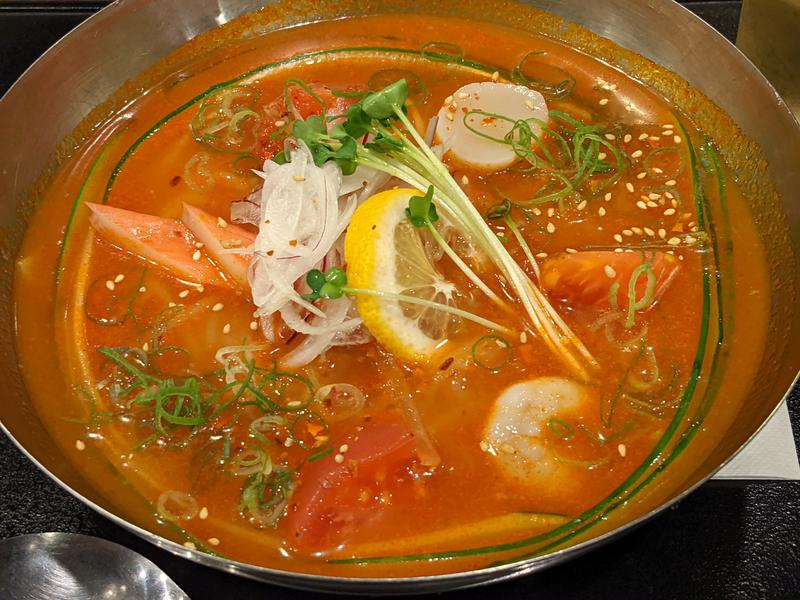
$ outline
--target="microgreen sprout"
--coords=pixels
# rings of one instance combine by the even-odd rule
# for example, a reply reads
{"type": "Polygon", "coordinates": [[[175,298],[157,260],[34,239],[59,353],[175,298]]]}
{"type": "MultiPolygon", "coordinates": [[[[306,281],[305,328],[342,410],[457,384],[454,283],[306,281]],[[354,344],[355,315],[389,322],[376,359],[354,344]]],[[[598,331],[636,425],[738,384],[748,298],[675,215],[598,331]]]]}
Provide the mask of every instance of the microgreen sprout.
{"type": "Polygon", "coordinates": [[[348,287],[346,272],[338,268],[332,268],[325,273],[315,268],[306,274],[306,282],[313,291],[303,297],[308,300],[327,299],[334,300],[340,298],[343,294],[372,296],[392,301],[412,304],[443,311],[465,319],[494,330],[511,333],[508,328],[469,312],[446,304],[402,294],[377,290],[371,290],[348,287]]]}
{"type": "Polygon", "coordinates": [[[504,306],[501,300],[455,252],[439,232],[435,225],[439,218],[434,201],[434,186],[429,186],[424,196],[412,196],[409,201],[409,205],[406,210],[406,214],[410,222],[417,228],[426,228],[437,243],[445,253],[468,278],[474,284],[488,297],[500,305],[504,306]]]}
{"type": "Polygon", "coordinates": [[[486,216],[488,220],[503,220],[508,228],[512,233],[523,251],[536,276],[537,280],[540,278],[540,271],[539,266],[529,246],[511,215],[512,204],[509,199],[504,198],[500,203],[490,208],[487,212],[486,216]]]}

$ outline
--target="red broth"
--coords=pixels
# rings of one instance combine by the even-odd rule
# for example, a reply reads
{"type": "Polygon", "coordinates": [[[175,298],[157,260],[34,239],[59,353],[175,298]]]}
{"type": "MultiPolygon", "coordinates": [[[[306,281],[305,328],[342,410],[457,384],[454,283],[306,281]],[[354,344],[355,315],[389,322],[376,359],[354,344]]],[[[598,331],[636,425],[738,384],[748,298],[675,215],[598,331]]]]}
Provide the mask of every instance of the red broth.
{"type": "MultiPolygon", "coordinates": [[[[41,416],[81,469],[113,503],[145,526],[201,550],[264,566],[334,575],[380,576],[451,571],[542,548],[550,536],[612,495],[650,456],[697,378],[696,356],[704,331],[704,277],[717,233],[705,226],[695,185],[718,190],[712,150],[691,120],[634,79],[574,49],[545,38],[457,19],[404,16],[321,23],[269,34],[248,51],[135,99],[123,125],[103,128],[59,168],[30,227],[20,259],[17,281],[18,336],[23,370],[41,416]],[[582,192],[549,202],[526,204],[548,180],[517,166],[492,173],[451,163],[452,175],[483,215],[510,197],[514,222],[541,264],[543,290],[601,367],[582,383],[532,332],[487,338],[484,327],[463,321],[428,361],[399,359],[377,342],[332,348],[305,367],[289,370],[280,361],[303,337],[282,329],[270,343],[254,323],[252,300],[246,290],[189,282],[116,246],[88,226],[87,201],[174,219],[187,202],[227,221],[231,206],[261,185],[249,169],[279,149],[268,133],[280,129],[267,108],[282,97],[288,78],[350,92],[404,74],[421,90],[408,114],[424,127],[462,84],[501,78],[529,52],[540,52],[528,66],[552,85],[574,77],[571,93],[548,100],[548,107],[596,130],[604,161],[618,152],[626,164],[613,181],[598,173],[582,192]],[[214,150],[193,137],[190,126],[202,104],[175,110],[200,92],[275,60],[316,49],[312,39],[325,39],[327,48],[357,47],[395,33],[401,19],[405,37],[384,44],[414,50],[325,54],[262,71],[245,84],[259,94],[253,108],[263,116],[254,158],[214,150]],[[486,429],[498,396],[514,384],[558,376],[582,385],[582,401],[524,419],[539,428],[526,442],[537,456],[532,469],[513,477],[505,467],[518,449],[487,443],[486,429]],[[236,380],[259,381],[260,396],[224,381],[217,350],[255,343],[263,346],[246,354],[236,380]],[[651,304],[630,313],[629,284],[643,263],[651,264],[657,291],[651,304]],[[418,52],[433,33],[435,38],[457,46],[478,68],[429,58],[453,47],[440,45],[418,52]],[[333,383],[355,385],[367,400],[352,414],[335,403],[349,400],[344,386],[322,399],[318,390],[333,383]],[[183,409],[181,423],[168,417],[178,399],[201,406],[183,409]],[[539,536],[542,544],[474,551],[539,536]],[[433,448],[439,464],[426,466],[424,446],[433,448]],[[428,433],[428,443],[414,435],[414,421],[428,433]],[[159,121],[161,125],[136,146],[137,140],[159,121]],[[440,553],[444,561],[428,561],[425,553],[440,553]],[[419,414],[409,420],[408,397],[419,414]],[[375,36],[364,42],[364,26],[375,36]]],[[[736,183],[720,166],[737,244],[753,250],[737,255],[736,276],[764,286],[766,268],[736,183]]],[[[766,310],[760,295],[738,300],[737,311],[746,311],[752,327],[737,333],[739,342],[752,345],[751,363],[762,343],[766,310]]],[[[462,302],[464,306],[514,328],[522,307],[506,316],[473,289],[462,302]]],[[[527,259],[505,220],[489,222],[517,262],[527,259]]],[[[466,289],[470,286],[451,262],[436,263],[444,276],[466,289]]],[[[647,273],[633,283],[634,303],[646,293],[647,273]]],[[[753,370],[742,369],[738,379],[746,385],[753,370]]],[[[544,143],[556,152],[555,138],[544,143]]]]}

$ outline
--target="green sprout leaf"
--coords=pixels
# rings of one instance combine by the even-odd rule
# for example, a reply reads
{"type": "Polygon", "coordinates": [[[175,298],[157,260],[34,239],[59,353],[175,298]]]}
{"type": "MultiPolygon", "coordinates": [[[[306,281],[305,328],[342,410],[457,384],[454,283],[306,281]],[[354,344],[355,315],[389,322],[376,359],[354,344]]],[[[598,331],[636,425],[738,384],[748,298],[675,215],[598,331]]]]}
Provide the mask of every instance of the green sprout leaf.
{"type": "Polygon", "coordinates": [[[369,94],[360,103],[363,111],[365,115],[373,119],[382,120],[387,119],[393,116],[395,112],[401,110],[408,95],[408,82],[403,78],[384,88],[383,90],[369,94]]]}
{"type": "Polygon", "coordinates": [[[496,220],[503,219],[509,215],[511,210],[511,204],[510,200],[506,198],[500,203],[492,207],[488,210],[486,214],[486,218],[490,220],[496,220]]]}
{"type": "Polygon", "coordinates": [[[335,267],[324,273],[317,269],[310,270],[306,276],[306,281],[312,292],[303,296],[306,300],[313,301],[319,299],[336,299],[341,298],[344,293],[343,289],[347,284],[347,276],[344,270],[335,267]]]}
{"type": "Polygon", "coordinates": [[[408,218],[415,227],[419,228],[435,224],[439,219],[435,205],[433,203],[433,186],[429,186],[428,190],[424,196],[412,196],[409,201],[409,206],[406,210],[406,214],[408,218]]]}

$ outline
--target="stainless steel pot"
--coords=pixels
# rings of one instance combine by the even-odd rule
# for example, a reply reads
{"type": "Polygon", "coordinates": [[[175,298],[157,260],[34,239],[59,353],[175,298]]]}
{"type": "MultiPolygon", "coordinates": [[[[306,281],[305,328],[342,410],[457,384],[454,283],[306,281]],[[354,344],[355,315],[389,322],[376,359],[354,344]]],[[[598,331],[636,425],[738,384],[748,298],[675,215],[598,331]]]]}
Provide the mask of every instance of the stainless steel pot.
{"type": "MultiPolygon", "coordinates": [[[[703,459],[695,461],[691,475],[633,514],[636,520],[616,524],[603,534],[566,549],[506,565],[446,575],[391,580],[320,577],[261,568],[194,552],[156,535],[125,519],[73,468],[49,436],[27,396],[19,374],[15,352],[12,295],[14,261],[31,207],[30,194],[40,176],[59,160],[51,149],[68,152],[71,142],[62,143],[90,112],[124,83],[191,38],[262,6],[260,0],[119,0],[71,32],[37,61],[0,101],[0,223],[3,228],[0,257],[0,380],[6,390],[0,411],[1,427],[42,470],[90,507],[155,544],[197,562],[259,580],[305,589],[370,593],[429,592],[474,585],[519,576],[583,553],[661,511],[708,478],[754,435],[772,413],[796,377],[800,363],[800,308],[796,297],[800,286],[797,261],[800,251],[800,127],[768,82],[732,45],[696,17],[670,0],[531,0],[527,3],[570,21],[676,73],[707,98],[687,96],[676,79],[661,90],[683,108],[692,111],[700,124],[717,128],[716,139],[741,178],[755,194],[753,209],[768,253],[772,288],[770,339],[747,411],[741,411],[723,438],[702,451],[703,459]],[[733,119],[742,133],[725,124],[725,113],[733,119]]],[[[266,29],[321,18],[395,10],[445,12],[529,28],[544,27],[549,35],[572,42],[625,69],[632,56],[582,31],[552,20],[543,25],[528,17],[527,8],[504,2],[441,2],[416,5],[412,0],[347,2],[276,3],[269,9],[282,17],[268,24],[266,29]]]]}

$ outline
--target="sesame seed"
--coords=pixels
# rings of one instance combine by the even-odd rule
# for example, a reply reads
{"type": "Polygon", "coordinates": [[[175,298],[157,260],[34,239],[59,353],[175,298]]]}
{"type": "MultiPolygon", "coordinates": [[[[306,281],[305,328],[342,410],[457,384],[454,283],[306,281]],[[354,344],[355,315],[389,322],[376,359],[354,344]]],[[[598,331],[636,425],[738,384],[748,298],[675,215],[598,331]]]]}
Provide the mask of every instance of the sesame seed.
{"type": "Polygon", "coordinates": [[[664,170],[658,167],[654,167],[651,169],[654,173],[658,174],[662,174],[664,170]]]}
{"type": "Polygon", "coordinates": [[[608,104],[609,103],[609,99],[608,98],[604,98],[600,100],[599,103],[600,106],[604,106],[608,104]]]}
{"type": "Polygon", "coordinates": [[[569,254],[576,254],[578,251],[576,249],[569,247],[568,247],[564,250],[569,254]]]}
{"type": "Polygon", "coordinates": [[[527,341],[527,333],[524,331],[520,333],[519,338],[520,343],[525,344],[527,341]]]}
{"type": "Polygon", "coordinates": [[[76,449],[79,451],[84,451],[86,447],[85,442],[79,439],[80,440],[76,440],[75,445],[76,449]]]}
{"type": "Polygon", "coordinates": [[[342,444],[339,448],[339,452],[342,453],[346,453],[349,449],[349,445],[346,444],[342,444]]]}
{"type": "Polygon", "coordinates": [[[647,208],[647,207],[646,203],[640,200],[635,204],[641,209],[646,210],[647,208]]]}
{"type": "Polygon", "coordinates": [[[633,235],[633,231],[630,229],[624,229],[622,232],[622,234],[628,237],[632,236],[633,235]]]}
{"type": "Polygon", "coordinates": [[[337,453],[334,457],[335,462],[339,464],[343,463],[345,458],[341,453],[337,453]]]}
{"type": "Polygon", "coordinates": [[[646,205],[650,208],[658,208],[659,204],[654,201],[648,200],[646,203],[646,205]]]}
{"type": "Polygon", "coordinates": [[[142,348],[143,351],[148,352],[149,350],[149,344],[150,343],[147,342],[143,343],[142,348]]]}
{"type": "Polygon", "coordinates": [[[146,291],[146,287],[144,286],[142,286],[138,289],[139,293],[145,293],[146,291]]]}
{"type": "Polygon", "coordinates": [[[634,191],[634,187],[632,183],[631,182],[627,182],[626,184],[626,188],[629,192],[633,193],[634,191]]]}
{"type": "Polygon", "coordinates": [[[105,284],[106,288],[110,291],[113,291],[115,288],[115,283],[111,280],[107,280],[105,284]]]}
{"type": "Polygon", "coordinates": [[[606,201],[610,201],[612,199],[612,195],[611,192],[607,192],[604,197],[605,202],[606,201]]]}
{"type": "Polygon", "coordinates": [[[650,136],[646,133],[643,133],[639,135],[638,139],[639,141],[643,141],[647,139],[650,136]]]}
{"type": "Polygon", "coordinates": [[[600,207],[598,210],[598,215],[601,217],[605,215],[606,214],[606,210],[604,207],[600,207]]]}
{"type": "Polygon", "coordinates": [[[167,306],[171,308],[176,306],[176,303],[174,302],[169,302],[167,306]]]}
{"type": "Polygon", "coordinates": [[[217,546],[220,544],[220,540],[218,538],[212,537],[207,539],[208,543],[213,546],[217,546]]]}
{"type": "Polygon", "coordinates": [[[658,231],[658,235],[661,239],[665,239],[666,237],[666,231],[664,228],[660,228],[658,231]]]}
{"type": "Polygon", "coordinates": [[[611,266],[606,264],[605,266],[604,264],[604,272],[608,278],[612,279],[616,277],[616,271],[611,266]]]}
{"type": "Polygon", "coordinates": [[[680,136],[676,135],[677,136],[674,136],[673,140],[675,144],[680,144],[682,143],[682,139],[680,136]]]}
{"type": "Polygon", "coordinates": [[[667,242],[667,244],[675,246],[675,245],[679,245],[681,242],[680,238],[676,237],[671,237],[667,242]]]}
{"type": "Polygon", "coordinates": [[[119,274],[114,278],[114,282],[116,283],[120,283],[125,279],[125,275],[123,274],[119,274]]]}
{"type": "Polygon", "coordinates": [[[615,248],[614,251],[616,253],[622,253],[623,251],[623,249],[621,248],[615,248]]]}
{"type": "Polygon", "coordinates": [[[644,233],[649,236],[651,237],[655,237],[655,231],[647,227],[644,227],[644,233]]]}
{"type": "Polygon", "coordinates": [[[623,140],[625,143],[629,143],[632,139],[632,135],[630,134],[626,134],[623,139],[623,140]]]}
{"type": "Polygon", "coordinates": [[[496,81],[495,82],[499,80],[500,75],[498,71],[494,71],[491,77],[492,81],[496,81]]]}
{"type": "Polygon", "coordinates": [[[204,506],[200,510],[198,514],[199,519],[204,520],[208,517],[209,513],[208,508],[204,506]]]}
{"type": "Polygon", "coordinates": [[[183,546],[189,549],[194,550],[196,549],[196,547],[194,543],[190,541],[187,541],[183,543],[183,546]]]}
{"type": "Polygon", "coordinates": [[[537,216],[541,216],[542,214],[541,210],[539,208],[535,208],[531,211],[537,216]]]}
{"type": "Polygon", "coordinates": [[[279,120],[275,121],[274,125],[278,127],[282,127],[287,124],[286,123],[284,120],[279,120]]]}
{"type": "Polygon", "coordinates": [[[258,325],[257,321],[251,321],[249,324],[249,326],[250,330],[255,331],[257,331],[258,327],[258,325]]]}
{"type": "Polygon", "coordinates": [[[648,199],[653,200],[657,200],[661,198],[661,195],[656,193],[649,193],[648,195],[648,199]]]}
{"type": "Polygon", "coordinates": [[[676,213],[676,209],[674,208],[669,208],[663,211],[664,216],[671,216],[675,214],[676,213]]]}
{"type": "Polygon", "coordinates": [[[607,140],[612,141],[616,139],[616,137],[614,134],[608,133],[604,136],[607,140]]]}
{"type": "Polygon", "coordinates": [[[579,210],[580,211],[585,209],[587,205],[588,204],[586,200],[582,200],[577,206],[577,210],[579,210]]]}
{"type": "Polygon", "coordinates": [[[636,176],[638,180],[644,179],[647,175],[647,173],[645,172],[641,172],[636,175],[636,176]]]}
{"type": "Polygon", "coordinates": [[[293,444],[293,440],[291,437],[287,437],[284,441],[283,444],[285,448],[291,447],[293,444]]]}
{"type": "Polygon", "coordinates": [[[467,175],[463,175],[461,179],[462,184],[464,185],[468,185],[469,183],[469,179],[467,175]]]}
{"type": "Polygon", "coordinates": [[[637,227],[631,227],[631,229],[635,235],[640,235],[643,233],[641,228],[637,227]]]}
{"type": "Polygon", "coordinates": [[[555,225],[551,222],[548,222],[546,229],[548,233],[553,233],[556,229],[555,225]]]}
{"type": "Polygon", "coordinates": [[[195,250],[195,251],[192,255],[192,260],[195,261],[199,261],[202,255],[201,254],[200,250],[195,250]]]}
{"type": "Polygon", "coordinates": [[[667,137],[670,136],[674,135],[674,131],[672,129],[668,128],[662,131],[662,135],[667,136],[667,137]]]}
{"type": "Polygon", "coordinates": [[[671,187],[677,185],[677,184],[676,180],[670,180],[665,183],[666,186],[670,186],[671,187]]]}
{"type": "Polygon", "coordinates": [[[688,244],[692,244],[696,242],[697,241],[696,238],[695,238],[691,236],[686,236],[684,239],[684,243],[688,244]]]}
{"type": "Polygon", "coordinates": [[[673,200],[673,204],[677,207],[677,203],[674,199],[674,195],[670,192],[669,191],[665,192],[665,194],[666,197],[673,200]]]}
{"type": "Polygon", "coordinates": [[[488,443],[484,440],[481,440],[479,444],[480,449],[484,452],[487,452],[489,448],[489,447],[488,443]]]}
{"type": "Polygon", "coordinates": [[[555,208],[551,207],[547,209],[547,216],[549,217],[553,217],[555,214],[555,208]]]}
{"type": "Polygon", "coordinates": [[[536,258],[546,258],[548,255],[548,253],[544,252],[540,252],[535,255],[536,258]]]}
{"type": "Polygon", "coordinates": [[[226,323],[223,327],[223,334],[229,334],[231,330],[231,326],[230,323],[226,323]]]}
{"type": "Polygon", "coordinates": [[[631,157],[635,159],[640,157],[643,155],[643,151],[641,150],[635,150],[631,155],[631,157]]]}
{"type": "Polygon", "coordinates": [[[220,312],[224,307],[223,303],[219,302],[214,305],[211,307],[212,312],[220,312]]]}
{"type": "Polygon", "coordinates": [[[305,181],[305,177],[302,175],[294,175],[293,178],[293,180],[297,182],[301,182],[305,181]]]}
{"type": "Polygon", "coordinates": [[[186,298],[189,294],[189,290],[185,289],[178,293],[179,298],[186,298]]]}
{"type": "Polygon", "coordinates": [[[228,224],[222,217],[218,217],[217,223],[219,228],[226,228],[228,224]]]}
{"type": "Polygon", "coordinates": [[[196,287],[196,291],[199,293],[203,293],[205,288],[203,284],[198,284],[196,287]]]}
{"type": "Polygon", "coordinates": [[[614,236],[613,237],[616,242],[621,243],[623,242],[623,239],[621,235],[619,234],[614,234],[614,236]]]}
{"type": "Polygon", "coordinates": [[[627,452],[625,444],[619,444],[617,448],[618,451],[621,457],[625,458],[627,452]]]}
{"type": "Polygon", "coordinates": [[[605,152],[602,152],[598,153],[598,158],[599,160],[603,160],[607,158],[607,154],[605,152]]]}
{"type": "Polygon", "coordinates": [[[660,141],[661,138],[658,136],[649,136],[648,140],[651,141],[660,141]]]}

